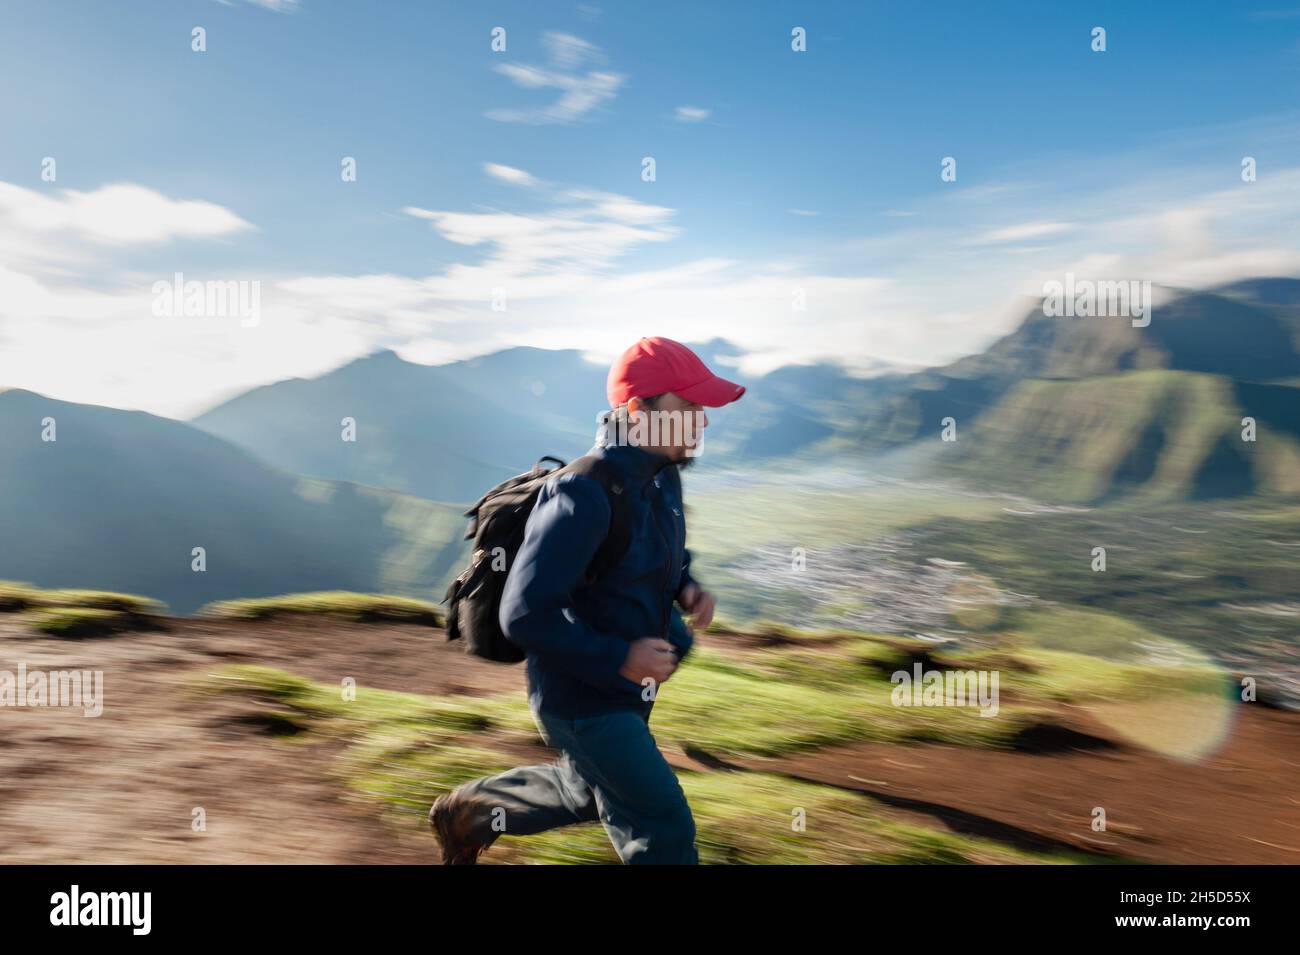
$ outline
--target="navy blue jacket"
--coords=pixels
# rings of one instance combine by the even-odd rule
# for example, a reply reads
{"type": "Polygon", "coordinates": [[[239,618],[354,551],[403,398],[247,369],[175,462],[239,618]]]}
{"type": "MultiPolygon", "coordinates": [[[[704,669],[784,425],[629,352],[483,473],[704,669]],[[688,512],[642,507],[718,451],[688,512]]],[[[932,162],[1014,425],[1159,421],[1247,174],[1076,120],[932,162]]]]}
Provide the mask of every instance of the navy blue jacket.
{"type": "Polygon", "coordinates": [[[679,471],[667,458],[633,446],[594,447],[590,454],[605,458],[622,480],[630,521],[630,543],[622,560],[593,583],[584,583],[588,566],[609,532],[612,511],[605,489],[591,477],[563,473],[545,482],[526,526],[524,540],[509,571],[501,601],[500,624],[507,636],[526,650],[531,704],[557,716],[574,717],[627,709],[648,713],[651,703],[642,699],[644,688],[619,675],[632,641],[646,636],[660,636],[673,644],[680,659],[689,651],[693,638],[674,605],[676,597],[691,579],[679,471]]]}

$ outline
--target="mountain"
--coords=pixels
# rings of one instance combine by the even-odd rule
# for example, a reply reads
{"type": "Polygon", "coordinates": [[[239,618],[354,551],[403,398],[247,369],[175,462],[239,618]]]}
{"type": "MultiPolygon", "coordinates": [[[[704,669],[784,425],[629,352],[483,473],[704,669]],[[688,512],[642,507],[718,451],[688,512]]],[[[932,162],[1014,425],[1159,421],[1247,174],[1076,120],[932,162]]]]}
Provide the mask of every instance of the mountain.
{"type": "Polygon", "coordinates": [[[839,365],[820,363],[781,367],[749,383],[745,397],[735,404],[709,413],[711,423],[705,439],[708,451],[730,463],[741,464],[817,451],[826,442],[854,427],[861,409],[879,401],[891,385],[888,377],[864,379],[850,376],[839,365]]]}
{"type": "MultiPolygon", "coordinates": [[[[465,555],[461,508],[429,500],[466,501],[546,453],[574,457],[589,447],[603,401],[605,369],[574,351],[516,348],[436,368],[410,363],[384,351],[314,379],[279,382],[236,397],[188,424],[139,413],[61,402],[21,390],[0,391],[0,578],[148,594],[184,613],[212,600],[318,589],[350,589],[436,596],[465,555]],[[191,550],[206,547],[207,572],[191,571],[191,550]],[[356,419],[357,441],[342,441],[342,418],[356,419]],[[46,418],[55,420],[57,441],[41,440],[46,418]]],[[[751,379],[745,400],[714,412],[706,440],[712,459],[737,468],[722,484],[750,481],[756,469],[782,460],[792,481],[806,464],[830,462],[864,472],[878,465],[880,452],[909,448],[900,458],[917,478],[947,478],[1052,500],[1099,503],[1126,497],[1206,498],[1300,493],[1300,331],[1291,302],[1296,283],[1270,279],[1175,297],[1157,306],[1150,327],[1139,329],[1122,319],[1051,319],[1036,311],[986,351],[929,371],[859,380],[834,363],[788,367],[751,379]],[[958,441],[948,444],[938,438],[944,417],[957,419],[958,441]],[[1256,441],[1242,441],[1242,418],[1255,419],[1256,441]]],[[[723,373],[738,355],[735,347],[717,339],[697,347],[723,373]]]]}
{"type": "MultiPolygon", "coordinates": [[[[194,418],[193,425],[235,444],[282,470],[391,488],[437,500],[468,501],[549,453],[569,459],[583,454],[593,443],[598,413],[605,409],[606,366],[587,361],[578,350],[512,349],[440,366],[413,365],[388,350],[360,359],[316,379],[285,381],[255,389],[194,418]],[[340,422],[345,416],[356,419],[357,441],[343,442],[340,422]]],[[[735,460],[790,454],[809,447],[852,422],[851,409],[864,400],[872,387],[834,364],[782,368],[755,381],[739,375],[751,388],[743,402],[710,412],[707,453],[735,460]]],[[[721,339],[694,346],[703,359],[723,375],[738,349],[721,339]]]]}
{"type": "MultiPolygon", "coordinates": [[[[867,466],[883,452],[908,447],[921,452],[914,459],[944,475],[1073,500],[1099,500],[1134,491],[1190,496],[1290,490],[1289,463],[1297,431],[1291,412],[1300,378],[1299,281],[1268,278],[1203,292],[1163,292],[1144,329],[1123,318],[1053,318],[1035,306],[1017,328],[978,354],[923,372],[856,378],[834,363],[782,367],[762,377],[739,376],[750,386],[744,401],[711,412],[706,444],[710,464],[751,467],[778,460],[843,461],[867,466]],[[1260,441],[1240,448],[1241,418],[1258,420],[1260,441]],[[952,417],[960,438],[953,448],[938,447],[942,422],[952,417]]],[[[440,367],[411,364],[386,351],[314,379],[287,381],[254,390],[206,413],[192,422],[282,470],[395,489],[431,499],[466,501],[545,454],[574,457],[588,448],[603,401],[605,370],[574,351],[516,348],[440,367]],[[340,440],[340,420],[356,418],[357,441],[340,440]]],[[[716,339],[694,347],[724,374],[739,356],[737,347],[716,339]]]]}
{"type": "Polygon", "coordinates": [[[1256,278],[1223,285],[1215,290],[1220,295],[1243,298],[1256,304],[1287,307],[1300,306],[1300,279],[1290,278],[1256,278]]]}
{"type": "Polygon", "coordinates": [[[1019,384],[976,420],[970,432],[955,443],[961,449],[952,472],[970,481],[1050,499],[1095,503],[1123,495],[1195,499],[1243,496],[1259,492],[1300,493],[1300,389],[1291,386],[1242,383],[1220,376],[1182,371],[1150,370],[1070,381],[1037,379],[1019,384]],[[1257,419],[1256,440],[1242,441],[1242,418],[1248,415],[1257,419]]]}
{"type": "Polygon", "coordinates": [[[1238,381],[1277,381],[1300,375],[1300,348],[1295,327],[1277,310],[1213,293],[1188,293],[1156,306],[1150,325],[1139,329],[1123,318],[1057,318],[1045,316],[1040,306],[1032,310],[1015,330],[978,355],[968,356],[946,366],[891,381],[883,402],[861,417],[854,439],[859,446],[876,449],[910,442],[924,435],[937,435],[943,418],[951,416],[960,424],[973,422],[1023,381],[1039,379],[1072,381],[1144,370],[1165,369],[1219,375],[1238,381]]]}
{"type": "Polygon", "coordinates": [[[58,401],[21,390],[0,391],[0,579],[19,579],[47,587],[83,587],[140,593],[161,599],[183,614],[211,600],[319,589],[385,590],[427,596],[437,594],[464,554],[459,538],[465,524],[457,508],[373,488],[301,478],[272,469],[244,451],[186,424],[145,414],[58,401]],[[194,547],[206,548],[207,572],[190,569],[194,547]],[[43,420],[53,418],[56,441],[42,441],[43,420]]]}
{"type": "MultiPolygon", "coordinates": [[[[1300,329],[1283,308],[1250,299],[1239,287],[1230,294],[1203,292],[1178,294],[1156,305],[1150,325],[1139,329],[1123,318],[1053,318],[1035,307],[1015,330],[985,350],[944,367],[878,383],[883,400],[864,411],[853,433],[835,446],[850,453],[913,445],[929,448],[928,464],[938,473],[1052,499],[1095,502],[1131,492],[1196,498],[1273,491],[1288,493],[1299,490],[1294,474],[1300,429],[1294,409],[1300,405],[1300,329]],[[958,439],[946,448],[939,440],[945,417],[956,421],[958,439]],[[1241,441],[1242,417],[1257,419],[1258,441],[1241,441]]],[[[1291,293],[1284,279],[1260,284],[1255,291],[1283,299],[1291,293]]]]}
{"type": "Polygon", "coordinates": [[[467,501],[546,454],[577,456],[591,446],[604,378],[604,370],[584,360],[579,352],[517,348],[442,367],[407,363],[388,350],[358,360],[319,378],[290,380],[254,389],[205,413],[192,421],[196,427],[239,446],[266,462],[287,471],[391,488],[438,500],[467,501]],[[356,420],[356,441],[342,440],[343,418],[356,420]]]}

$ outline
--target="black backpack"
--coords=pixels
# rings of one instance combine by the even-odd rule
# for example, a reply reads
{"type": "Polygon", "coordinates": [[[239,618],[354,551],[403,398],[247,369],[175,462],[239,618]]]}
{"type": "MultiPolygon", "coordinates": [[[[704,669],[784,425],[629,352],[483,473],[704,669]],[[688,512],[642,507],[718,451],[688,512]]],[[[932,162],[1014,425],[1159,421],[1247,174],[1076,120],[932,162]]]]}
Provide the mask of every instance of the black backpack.
{"type": "Polygon", "coordinates": [[[448,604],[446,627],[448,641],[464,637],[466,653],[497,662],[518,663],[526,657],[525,651],[503,634],[499,622],[500,603],[508,572],[523,541],[526,523],[545,480],[562,471],[592,477],[606,490],[612,513],[610,531],[589,566],[585,583],[590,583],[621,561],[630,543],[630,523],[622,485],[602,459],[586,455],[567,465],[557,457],[545,456],[529,472],[507,479],[490,490],[464,514],[471,519],[465,538],[475,540],[470,564],[449,586],[444,602],[448,604]],[[545,462],[554,462],[555,468],[544,467],[545,462]]]}

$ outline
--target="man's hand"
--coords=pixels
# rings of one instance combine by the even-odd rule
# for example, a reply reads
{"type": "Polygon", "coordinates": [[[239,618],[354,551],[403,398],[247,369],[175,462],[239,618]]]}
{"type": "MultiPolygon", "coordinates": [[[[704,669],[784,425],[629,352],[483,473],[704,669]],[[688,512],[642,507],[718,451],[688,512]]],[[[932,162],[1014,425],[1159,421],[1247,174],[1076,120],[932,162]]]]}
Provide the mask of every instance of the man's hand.
{"type": "Polygon", "coordinates": [[[713,595],[692,582],[679,594],[678,603],[692,616],[691,623],[693,628],[706,629],[712,621],[716,607],[716,601],[713,595]]]}
{"type": "Polygon", "coordinates": [[[641,685],[646,678],[650,678],[657,684],[665,683],[677,667],[677,660],[672,645],[666,640],[656,637],[644,637],[632,642],[628,653],[619,674],[632,682],[641,685]]]}
{"type": "MultiPolygon", "coordinates": [[[[632,642],[628,654],[620,671],[621,675],[633,683],[642,684],[647,677],[657,684],[665,683],[677,668],[678,663],[675,649],[671,643],[658,637],[645,637],[632,642]]],[[[709,625],[713,618],[716,605],[715,597],[692,582],[679,595],[678,602],[691,617],[693,626],[703,629],[709,625]]]]}

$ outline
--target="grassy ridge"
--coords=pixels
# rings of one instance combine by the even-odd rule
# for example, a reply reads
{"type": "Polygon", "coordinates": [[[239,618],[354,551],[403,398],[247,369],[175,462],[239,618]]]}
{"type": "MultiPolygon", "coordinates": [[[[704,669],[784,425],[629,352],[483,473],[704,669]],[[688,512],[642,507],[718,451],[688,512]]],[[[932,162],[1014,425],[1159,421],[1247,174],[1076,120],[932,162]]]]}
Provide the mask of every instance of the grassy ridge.
{"type": "MultiPolygon", "coordinates": [[[[378,803],[398,825],[415,825],[438,795],[470,779],[508,769],[519,761],[499,746],[500,733],[532,733],[532,724],[522,700],[498,698],[452,701],[362,688],[354,702],[344,703],[337,689],[264,668],[235,667],[213,677],[206,687],[256,696],[295,736],[283,745],[295,746],[298,739],[342,738],[349,744],[336,767],[342,783],[356,795],[378,803]]],[[[715,863],[1012,862],[1070,860],[1022,852],[993,842],[899,823],[869,799],[832,787],[800,782],[764,773],[683,772],[680,779],[696,814],[702,860],[715,863]],[[794,821],[804,818],[807,831],[795,831],[794,821]]],[[[506,838],[493,855],[499,859],[524,862],[597,863],[616,861],[601,828],[581,826],[517,841],[506,838]]],[[[753,749],[779,749],[790,742],[765,744],[755,736],[737,740],[734,725],[705,738],[712,745],[735,743],[753,749]]],[[[675,735],[656,722],[656,733],[661,738],[675,735]]]]}
{"type": "Polygon", "coordinates": [[[29,584],[16,581],[0,581],[0,612],[19,612],[54,608],[71,609],[77,608],[113,611],[141,616],[156,615],[167,609],[164,604],[148,597],[108,591],[77,589],[42,589],[29,584]]]}
{"type": "Polygon", "coordinates": [[[24,621],[34,629],[53,637],[78,638],[105,636],[127,630],[152,627],[165,605],[149,598],[116,592],[74,589],[44,590],[25,583],[13,581],[0,581],[0,613],[21,613],[24,621]]]}
{"type": "MultiPolygon", "coordinates": [[[[1051,721],[1060,703],[1135,707],[1187,697],[1203,712],[1205,699],[1218,692],[1213,669],[1194,663],[1158,671],[1140,661],[1105,660],[1032,644],[1027,634],[1008,633],[1005,647],[925,660],[929,666],[1000,671],[1002,702],[996,719],[957,707],[904,707],[892,705],[890,674],[920,658],[917,644],[865,635],[799,635],[776,651],[698,649],[657,702],[653,726],[661,747],[704,752],[716,758],[776,757],[859,740],[942,743],[979,747],[1015,747],[1024,731],[1051,721]]],[[[436,796],[468,780],[517,765],[512,745],[536,735],[525,701],[517,695],[450,699],[364,688],[348,701],[338,688],[265,667],[234,666],[205,678],[201,691],[239,694],[249,699],[286,738],[280,746],[329,739],[344,743],[334,768],[343,786],[402,825],[417,824],[436,796]]],[[[1071,857],[1029,854],[990,840],[964,837],[900,822],[874,800],[836,787],[802,782],[767,772],[684,771],[679,776],[697,817],[703,861],[736,863],[985,862],[1074,861],[1071,857]]],[[[512,861],[589,863],[615,861],[600,827],[578,827],[517,841],[505,838],[495,857],[512,861]]]]}
{"type": "MultiPolygon", "coordinates": [[[[952,473],[972,481],[995,481],[999,487],[1062,502],[1094,502],[1123,493],[1150,499],[1202,498],[1263,492],[1300,493],[1300,445],[1294,432],[1273,424],[1272,408],[1241,405],[1232,381],[1212,375],[1162,370],[1066,381],[1032,380],[1017,385],[977,422],[971,433],[956,442],[960,453],[952,473]],[[1242,418],[1261,414],[1254,443],[1241,440],[1242,418]]],[[[1300,389],[1290,399],[1300,404],[1300,389]]]]}
{"type": "Polygon", "coordinates": [[[435,627],[443,626],[443,613],[437,605],[425,601],[387,594],[371,594],[346,591],[321,591],[262,598],[220,601],[201,607],[200,615],[224,618],[256,620],[269,619],[288,614],[317,614],[360,622],[387,622],[412,623],[435,627]]]}

